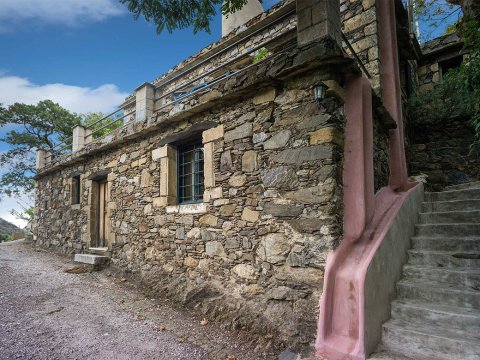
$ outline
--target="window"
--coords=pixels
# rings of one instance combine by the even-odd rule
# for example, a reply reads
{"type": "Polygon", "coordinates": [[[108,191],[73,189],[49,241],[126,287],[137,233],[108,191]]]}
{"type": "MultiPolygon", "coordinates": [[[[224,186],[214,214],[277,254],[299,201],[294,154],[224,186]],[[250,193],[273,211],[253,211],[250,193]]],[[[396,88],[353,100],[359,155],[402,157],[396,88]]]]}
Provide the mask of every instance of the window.
{"type": "Polygon", "coordinates": [[[73,205],[80,204],[80,175],[78,175],[71,178],[71,204],[73,205]]]}
{"type": "Polygon", "coordinates": [[[204,151],[202,142],[198,142],[188,145],[179,147],[178,150],[178,204],[197,203],[203,201],[204,183],[204,151]]]}

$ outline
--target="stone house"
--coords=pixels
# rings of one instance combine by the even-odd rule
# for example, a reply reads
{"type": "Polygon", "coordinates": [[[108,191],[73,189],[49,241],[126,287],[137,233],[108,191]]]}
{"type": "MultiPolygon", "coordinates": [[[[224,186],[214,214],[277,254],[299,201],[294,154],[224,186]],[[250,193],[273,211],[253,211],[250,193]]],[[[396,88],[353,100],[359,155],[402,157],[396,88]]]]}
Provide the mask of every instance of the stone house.
{"type": "Polygon", "coordinates": [[[406,91],[406,83],[400,84],[405,63],[416,72],[415,41],[403,35],[405,16],[401,1],[389,2],[380,0],[285,0],[264,13],[257,1],[250,1],[243,13],[223,22],[225,31],[221,40],[209,46],[150,83],[144,83],[119,106],[123,113],[117,120],[125,123],[106,136],[97,136],[91,129],[76,127],[73,132],[73,152],[57,157],[40,151],[37,158],[34,243],[95,260],[88,253],[108,257],[112,266],[138,277],[145,284],[157,291],[169,293],[189,306],[196,306],[216,319],[229,322],[233,328],[247,328],[274,336],[275,343],[302,348],[317,338],[317,351],[329,355],[326,333],[350,325],[349,339],[336,349],[361,359],[376,348],[405,257],[404,244],[387,254],[378,251],[380,243],[409,242],[416,211],[402,213],[404,203],[418,206],[420,187],[408,182],[403,138],[402,91],[406,91]],[[359,268],[345,270],[343,279],[335,278],[353,252],[354,239],[362,239],[369,226],[386,230],[372,235],[371,241],[356,243],[355,251],[371,256],[360,256],[359,268]],[[354,296],[334,287],[346,280],[356,290],[354,296]],[[367,267],[376,261],[393,264],[387,275],[381,267],[367,267]],[[390,234],[394,225],[411,229],[401,234],[390,234]],[[368,300],[375,288],[378,303],[368,300]],[[371,308],[382,314],[366,317],[371,308]],[[346,320],[345,309],[352,308],[350,320],[346,320]],[[324,299],[319,311],[317,306],[323,292],[324,299]]]}

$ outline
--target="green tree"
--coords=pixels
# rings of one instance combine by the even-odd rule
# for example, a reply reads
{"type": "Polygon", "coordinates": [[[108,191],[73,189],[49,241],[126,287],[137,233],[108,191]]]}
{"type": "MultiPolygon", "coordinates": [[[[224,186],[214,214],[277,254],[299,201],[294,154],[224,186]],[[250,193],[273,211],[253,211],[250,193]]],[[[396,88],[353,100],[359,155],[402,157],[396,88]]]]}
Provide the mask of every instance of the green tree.
{"type": "Polygon", "coordinates": [[[60,142],[71,143],[72,128],[81,123],[82,117],[67,110],[50,100],[44,100],[35,105],[16,103],[7,107],[0,106],[0,127],[12,127],[0,141],[6,143],[9,149],[0,155],[0,167],[5,171],[0,177],[0,198],[5,195],[10,196],[20,195],[32,190],[34,185],[33,178],[35,174],[35,152],[38,148],[59,155],[64,149],[54,147],[60,142]]]}
{"type": "Polygon", "coordinates": [[[127,5],[129,11],[133,13],[137,20],[141,15],[148,21],[153,21],[156,25],[157,33],[162,32],[165,28],[170,32],[176,29],[182,29],[193,26],[194,34],[201,30],[210,32],[210,23],[212,19],[216,14],[216,6],[222,4],[221,9],[222,13],[227,15],[241,9],[247,2],[247,0],[149,0],[120,0],[121,3],[127,5]]]}
{"type": "Polygon", "coordinates": [[[104,115],[100,113],[77,114],[71,112],[50,100],[44,100],[35,105],[30,105],[19,103],[4,107],[0,103],[0,127],[12,128],[0,140],[8,145],[8,150],[0,154],[0,166],[4,171],[0,176],[0,201],[3,196],[19,196],[27,194],[33,190],[34,184],[33,177],[36,173],[35,167],[36,149],[44,150],[58,156],[69,151],[71,147],[72,137],[72,129],[77,125],[92,126],[92,130],[102,129],[95,134],[95,138],[103,136],[123,123],[110,117],[103,119],[104,115]]]}
{"type": "Polygon", "coordinates": [[[449,70],[440,83],[436,85],[432,91],[415,94],[409,101],[409,114],[412,119],[422,119],[423,122],[437,123],[441,126],[442,121],[454,117],[461,117],[470,119],[475,131],[475,141],[472,145],[472,150],[476,150],[480,149],[480,22],[470,18],[468,21],[463,21],[459,28],[460,33],[464,40],[468,58],[459,68],[449,70]]]}
{"type": "Polygon", "coordinates": [[[93,137],[95,139],[101,138],[103,136],[107,135],[115,129],[123,125],[123,119],[118,118],[122,115],[116,116],[105,117],[104,113],[98,112],[94,113],[88,113],[81,116],[82,120],[81,121],[82,124],[87,127],[91,127],[94,132],[93,137]]]}

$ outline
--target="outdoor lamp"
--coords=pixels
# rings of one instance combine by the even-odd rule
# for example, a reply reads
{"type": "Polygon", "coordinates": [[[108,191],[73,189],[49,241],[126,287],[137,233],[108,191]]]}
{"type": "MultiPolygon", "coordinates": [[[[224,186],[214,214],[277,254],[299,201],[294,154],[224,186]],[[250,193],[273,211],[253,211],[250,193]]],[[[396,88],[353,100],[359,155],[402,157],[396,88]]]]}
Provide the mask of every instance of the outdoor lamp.
{"type": "Polygon", "coordinates": [[[318,102],[318,103],[323,104],[325,100],[326,96],[326,92],[328,88],[323,82],[321,82],[313,86],[314,99],[318,102]]]}

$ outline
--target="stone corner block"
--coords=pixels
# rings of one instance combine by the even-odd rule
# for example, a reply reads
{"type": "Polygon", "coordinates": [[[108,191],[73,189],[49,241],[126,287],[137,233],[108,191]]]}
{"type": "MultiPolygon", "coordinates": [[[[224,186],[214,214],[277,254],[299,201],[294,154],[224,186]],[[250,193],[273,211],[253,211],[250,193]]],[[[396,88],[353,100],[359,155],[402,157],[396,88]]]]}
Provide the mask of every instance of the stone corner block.
{"type": "Polygon", "coordinates": [[[162,147],[152,150],[152,160],[158,160],[162,158],[168,157],[170,147],[167,145],[162,146],[162,147]]]}
{"type": "Polygon", "coordinates": [[[344,142],[343,134],[337,130],[328,126],[327,128],[323,128],[310,133],[310,145],[316,145],[326,143],[334,143],[341,146],[344,142]]]}
{"type": "Polygon", "coordinates": [[[202,133],[202,137],[203,141],[204,144],[223,138],[224,134],[224,128],[223,124],[218,126],[207,130],[202,133]]]}

